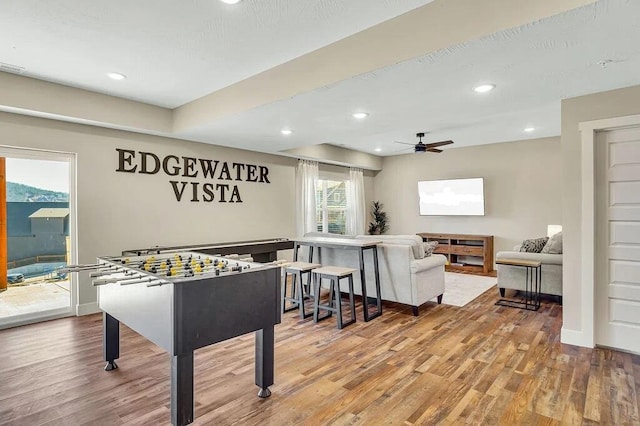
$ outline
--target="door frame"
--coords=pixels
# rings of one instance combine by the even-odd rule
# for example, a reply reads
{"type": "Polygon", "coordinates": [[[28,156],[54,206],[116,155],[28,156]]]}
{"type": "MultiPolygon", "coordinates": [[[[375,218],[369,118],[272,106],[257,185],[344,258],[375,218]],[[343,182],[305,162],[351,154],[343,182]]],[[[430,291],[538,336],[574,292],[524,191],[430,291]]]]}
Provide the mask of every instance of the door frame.
{"type": "Polygon", "coordinates": [[[581,133],[581,229],[581,246],[580,250],[581,268],[581,301],[580,305],[581,321],[581,332],[564,330],[562,342],[582,346],[595,347],[596,314],[595,309],[595,268],[596,252],[595,239],[596,223],[595,210],[596,206],[595,191],[595,144],[597,140],[597,133],[626,128],[640,126],[640,114],[583,122],[578,125],[581,133]]]}
{"type": "MultiPolygon", "coordinates": [[[[69,235],[71,247],[70,248],[70,264],[77,264],[77,214],[76,185],[76,172],[77,156],[75,153],[0,145],[0,156],[12,158],[51,161],[66,161],[69,166],[69,235]]],[[[11,317],[7,320],[0,320],[0,329],[43,321],[75,315],[78,295],[78,279],[77,274],[69,274],[70,280],[70,303],[67,308],[63,308],[20,315],[11,317]]]]}

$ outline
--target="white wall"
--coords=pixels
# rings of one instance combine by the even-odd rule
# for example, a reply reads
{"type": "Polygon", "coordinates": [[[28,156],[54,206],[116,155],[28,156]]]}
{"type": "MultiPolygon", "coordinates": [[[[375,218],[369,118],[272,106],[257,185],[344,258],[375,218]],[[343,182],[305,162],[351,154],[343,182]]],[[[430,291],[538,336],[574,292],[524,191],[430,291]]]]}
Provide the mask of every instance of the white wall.
{"type": "MultiPolygon", "coordinates": [[[[295,236],[294,198],[296,159],[204,144],[5,113],[0,113],[0,145],[77,153],[78,258],[80,263],[94,263],[97,256],[118,255],[122,250],[160,245],[193,244],[295,236]],[[154,175],[116,172],[118,161],[117,148],[151,152],[161,157],[169,154],[224,161],[255,164],[268,167],[270,184],[249,182],[222,182],[238,185],[243,203],[190,202],[191,192],[185,193],[183,201],[177,201],[169,181],[175,179],[180,181],[217,182],[200,178],[170,177],[161,172],[154,175]]],[[[77,301],[81,305],[92,305],[96,300],[96,292],[87,276],[81,276],[77,301]]],[[[367,194],[372,195],[373,176],[369,173],[365,180],[367,194]]],[[[342,168],[331,166],[334,171],[342,168]]]]}
{"type": "Polygon", "coordinates": [[[545,236],[548,224],[562,224],[562,179],[560,139],[556,137],[452,149],[448,149],[440,154],[410,154],[384,158],[382,171],[375,178],[374,197],[383,203],[390,219],[390,233],[401,234],[414,234],[420,232],[464,233],[472,234],[493,235],[495,251],[509,250],[524,239],[545,236]],[[463,178],[483,177],[485,187],[485,216],[419,216],[417,181],[422,180],[463,178]]]}
{"type": "Polygon", "coordinates": [[[582,321],[583,313],[587,321],[593,321],[593,313],[584,312],[581,304],[582,296],[581,273],[581,233],[580,229],[582,217],[581,207],[582,203],[581,190],[581,136],[579,130],[579,123],[588,121],[636,114],[640,113],[640,86],[631,87],[569,99],[562,101],[562,166],[564,171],[563,190],[563,214],[566,219],[563,235],[563,300],[563,326],[562,341],[566,343],[581,344],[589,340],[581,336],[584,327],[582,321]]]}

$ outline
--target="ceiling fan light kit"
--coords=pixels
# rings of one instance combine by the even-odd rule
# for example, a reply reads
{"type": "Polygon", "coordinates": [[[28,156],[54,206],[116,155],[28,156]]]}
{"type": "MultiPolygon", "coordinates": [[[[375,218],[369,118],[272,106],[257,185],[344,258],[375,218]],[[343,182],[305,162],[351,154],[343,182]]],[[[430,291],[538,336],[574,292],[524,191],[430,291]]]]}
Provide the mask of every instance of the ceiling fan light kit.
{"type": "Polygon", "coordinates": [[[438,147],[455,143],[451,140],[442,141],[431,143],[424,144],[421,139],[425,136],[425,132],[419,132],[415,134],[417,138],[418,136],[419,141],[416,145],[403,142],[396,141],[394,142],[409,145],[413,145],[415,153],[421,153],[425,152],[440,153],[444,151],[438,148],[438,147]]]}
{"type": "Polygon", "coordinates": [[[497,86],[494,84],[483,84],[481,85],[475,86],[473,90],[478,93],[486,93],[492,91],[497,86]]]}

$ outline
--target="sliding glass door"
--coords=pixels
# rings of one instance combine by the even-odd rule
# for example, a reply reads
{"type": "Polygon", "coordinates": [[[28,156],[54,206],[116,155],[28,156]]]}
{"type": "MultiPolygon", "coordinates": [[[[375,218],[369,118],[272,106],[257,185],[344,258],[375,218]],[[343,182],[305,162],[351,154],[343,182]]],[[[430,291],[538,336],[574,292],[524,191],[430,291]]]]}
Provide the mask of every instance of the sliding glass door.
{"type": "Polygon", "coordinates": [[[0,329],[12,326],[71,315],[76,302],[75,278],[61,271],[64,266],[75,262],[75,156],[71,154],[4,147],[0,147],[0,184],[4,189],[4,197],[0,201],[0,274],[0,329]]]}

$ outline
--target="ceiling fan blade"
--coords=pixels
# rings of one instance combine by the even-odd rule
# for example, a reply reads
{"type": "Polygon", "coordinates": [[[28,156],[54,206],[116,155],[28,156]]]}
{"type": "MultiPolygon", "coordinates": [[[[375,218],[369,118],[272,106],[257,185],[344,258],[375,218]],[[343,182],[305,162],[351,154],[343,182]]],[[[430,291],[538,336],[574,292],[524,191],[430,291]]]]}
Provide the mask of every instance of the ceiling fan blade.
{"type": "Polygon", "coordinates": [[[428,147],[426,148],[433,148],[446,145],[447,145],[455,143],[451,140],[446,140],[448,141],[443,141],[432,143],[424,144],[428,147]]]}
{"type": "Polygon", "coordinates": [[[444,151],[436,148],[427,148],[426,151],[436,153],[440,153],[444,151]]]}
{"type": "Polygon", "coordinates": [[[413,149],[411,148],[403,148],[403,149],[392,151],[394,153],[408,152],[413,149]]]}
{"type": "Polygon", "coordinates": [[[394,143],[402,144],[406,145],[410,145],[412,146],[416,144],[411,143],[407,143],[398,141],[394,141],[394,143]]]}

